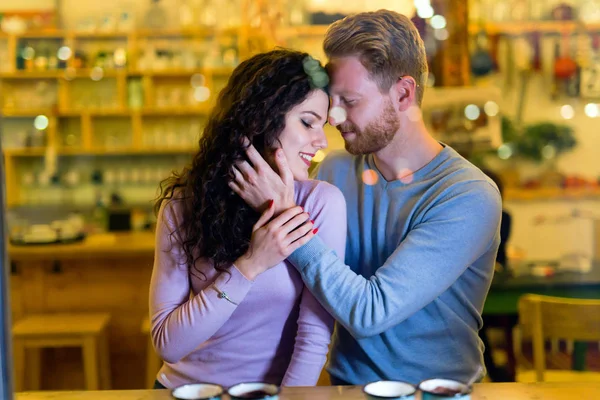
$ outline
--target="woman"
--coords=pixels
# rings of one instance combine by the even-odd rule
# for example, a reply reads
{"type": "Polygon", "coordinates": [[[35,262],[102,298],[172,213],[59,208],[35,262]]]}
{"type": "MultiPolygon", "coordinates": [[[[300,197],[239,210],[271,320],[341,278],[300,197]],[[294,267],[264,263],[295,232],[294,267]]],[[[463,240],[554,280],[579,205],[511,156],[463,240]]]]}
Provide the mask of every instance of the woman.
{"type": "Polygon", "coordinates": [[[237,67],[219,96],[200,141],[200,148],[190,167],[165,181],[157,204],[158,216],[155,259],[150,290],[150,311],[153,342],[158,353],[165,362],[157,377],[156,388],[173,387],[192,382],[210,382],[228,386],[241,382],[259,381],[290,386],[315,385],[326,358],[333,320],[304,286],[297,271],[284,261],[289,254],[312,238],[317,232],[342,258],[345,250],[346,222],[344,197],[339,190],[327,183],[307,180],[313,154],[327,145],[323,129],[328,113],[329,99],[321,82],[324,74],[322,67],[305,53],[286,50],[276,50],[254,56],[237,67]],[[275,151],[284,151],[296,182],[295,201],[299,206],[271,219],[276,208],[272,201],[266,205],[262,217],[229,189],[233,166],[245,157],[247,143],[252,143],[266,159],[273,163],[275,151]],[[277,241],[264,239],[274,231],[279,233],[277,241]]]}

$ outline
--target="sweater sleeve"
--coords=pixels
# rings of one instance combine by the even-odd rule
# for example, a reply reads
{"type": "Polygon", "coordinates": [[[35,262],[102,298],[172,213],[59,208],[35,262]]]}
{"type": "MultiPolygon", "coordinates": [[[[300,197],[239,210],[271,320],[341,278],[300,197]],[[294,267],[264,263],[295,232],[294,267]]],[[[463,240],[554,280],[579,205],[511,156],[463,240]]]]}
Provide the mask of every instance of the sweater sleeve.
{"type": "Polygon", "coordinates": [[[494,246],[498,247],[498,234],[501,211],[501,201],[498,191],[486,182],[477,181],[457,184],[426,212],[422,221],[415,226],[381,267],[369,278],[356,274],[318,236],[297,250],[288,258],[300,272],[306,285],[326,309],[356,338],[365,338],[379,334],[400,323],[431,302],[448,289],[472,263],[494,246]]]}
{"type": "MultiPolygon", "coordinates": [[[[320,304],[309,290],[305,287],[302,294],[298,324],[298,328],[293,355],[281,385],[288,386],[314,386],[317,382],[326,359],[329,344],[334,322],[333,318],[320,304]]],[[[311,217],[315,222],[315,226],[319,228],[318,235],[326,246],[332,249],[340,259],[344,259],[346,240],[346,227],[347,221],[345,200],[341,192],[334,186],[324,183],[317,184],[318,191],[314,197],[314,205],[304,205],[305,209],[309,210],[311,217]]]]}
{"type": "Polygon", "coordinates": [[[158,217],[156,236],[155,257],[150,287],[149,305],[151,322],[151,334],[154,346],[161,358],[169,363],[175,363],[192,352],[201,344],[212,336],[230,317],[237,306],[231,302],[218,296],[223,291],[233,302],[239,304],[244,298],[252,286],[252,282],[248,280],[233,266],[229,269],[229,273],[220,273],[213,282],[207,282],[204,288],[191,297],[189,270],[185,262],[185,256],[177,238],[178,215],[175,208],[176,201],[172,201],[161,207],[158,217]]]}

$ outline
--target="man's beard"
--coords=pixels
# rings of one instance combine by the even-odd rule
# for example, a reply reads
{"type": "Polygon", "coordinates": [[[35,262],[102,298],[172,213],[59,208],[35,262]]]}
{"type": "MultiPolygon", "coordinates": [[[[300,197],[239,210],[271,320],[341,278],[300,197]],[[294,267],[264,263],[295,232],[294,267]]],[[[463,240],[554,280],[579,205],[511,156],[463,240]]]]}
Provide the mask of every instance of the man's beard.
{"type": "Polygon", "coordinates": [[[344,123],[338,126],[339,132],[355,132],[354,140],[350,141],[345,141],[345,147],[348,152],[354,155],[368,154],[377,152],[389,145],[393,139],[396,133],[399,129],[400,125],[392,105],[388,100],[381,114],[367,125],[363,130],[359,130],[355,125],[348,123],[344,123]]]}

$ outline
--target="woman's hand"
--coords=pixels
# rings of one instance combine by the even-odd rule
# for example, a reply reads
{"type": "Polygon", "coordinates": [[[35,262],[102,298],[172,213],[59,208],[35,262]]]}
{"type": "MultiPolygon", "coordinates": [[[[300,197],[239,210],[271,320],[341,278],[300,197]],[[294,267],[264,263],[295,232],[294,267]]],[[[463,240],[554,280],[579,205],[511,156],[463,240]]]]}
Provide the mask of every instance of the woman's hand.
{"type": "Polygon", "coordinates": [[[317,232],[309,218],[308,213],[304,212],[302,207],[297,206],[286,210],[269,222],[274,213],[274,203],[272,200],[268,206],[254,226],[250,246],[247,252],[234,263],[237,268],[246,278],[253,280],[260,274],[275,266],[284,260],[297,249],[312,239],[317,232]]]}

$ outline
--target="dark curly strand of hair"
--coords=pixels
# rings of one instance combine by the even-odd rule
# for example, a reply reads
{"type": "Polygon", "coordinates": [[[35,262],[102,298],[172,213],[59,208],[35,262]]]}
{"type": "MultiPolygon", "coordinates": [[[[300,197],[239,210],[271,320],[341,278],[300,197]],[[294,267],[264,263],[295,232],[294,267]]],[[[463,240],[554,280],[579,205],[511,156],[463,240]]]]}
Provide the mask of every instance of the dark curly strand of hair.
{"type": "Polygon", "coordinates": [[[164,201],[177,201],[181,203],[182,218],[176,232],[186,257],[186,262],[191,273],[196,261],[200,258],[209,258],[214,264],[214,268],[220,271],[226,271],[232,263],[248,250],[253,226],[260,216],[228,187],[228,183],[233,179],[232,168],[235,163],[246,158],[245,153],[244,138],[248,139],[264,157],[275,148],[280,134],[284,130],[286,113],[305,100],[314,87],[302,64],[309,57],[307,53],[280,49],[257,55],[241,63],[233,72],[226,87],[219,94],[216,105],[210,115],[199,144],[199,150],[195,155],[190,166],[164,180],[160,185],[160,194],[155,204],[157,214],[164,201]]]}

